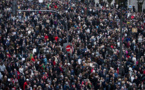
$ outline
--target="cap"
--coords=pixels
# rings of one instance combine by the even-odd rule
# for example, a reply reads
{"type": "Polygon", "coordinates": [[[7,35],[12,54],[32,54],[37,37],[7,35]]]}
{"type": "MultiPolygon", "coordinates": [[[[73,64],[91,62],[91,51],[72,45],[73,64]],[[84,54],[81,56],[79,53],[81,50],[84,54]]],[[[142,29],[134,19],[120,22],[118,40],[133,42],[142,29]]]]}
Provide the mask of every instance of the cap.
{"type": "Polygon", "coordinates": [[[29,81],[29,79],[26,79],[26,81],[29,81]]]}

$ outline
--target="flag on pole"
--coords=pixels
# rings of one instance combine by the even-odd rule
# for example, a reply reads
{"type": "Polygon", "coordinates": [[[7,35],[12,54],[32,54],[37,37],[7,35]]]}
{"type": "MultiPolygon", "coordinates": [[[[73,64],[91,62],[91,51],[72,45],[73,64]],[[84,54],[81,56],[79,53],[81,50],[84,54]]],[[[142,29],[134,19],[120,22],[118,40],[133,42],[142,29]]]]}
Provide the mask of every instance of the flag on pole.
{"type": "Polygon", "coordinates": [[[35,61],[35,60],[32,53],[30,55],[30,60],[35,61]]]}
{"type": "Polygon", "coordinates": [[[30,57],[31,60],[33,58],[33,54],[31,52],[30,57]]]}
{"type": "Polygon", "coordinates": [[[49,9],[50,5],[50,4],[48,4],[47,6],[49,9]]]}
{"type": "Polygon", "coordinates": [[[47,7],[50,8],[51,3],[49,3],[48,2],[47,7]]]}

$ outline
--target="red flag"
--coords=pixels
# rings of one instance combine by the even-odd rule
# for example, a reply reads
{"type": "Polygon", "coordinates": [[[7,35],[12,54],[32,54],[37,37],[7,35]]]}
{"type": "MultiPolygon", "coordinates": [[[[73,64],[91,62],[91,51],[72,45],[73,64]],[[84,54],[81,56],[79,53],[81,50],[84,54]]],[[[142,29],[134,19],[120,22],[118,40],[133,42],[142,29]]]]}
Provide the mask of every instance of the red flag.
{"type": "Polygon", "coordinates": [[[33,61],[35,61],[35,59],[33,58],[30,59],[33,61]]]}
{"type": "Polygon", "coordinates": [[[91,73],[92,73],[94,69],[91,69],[91,73]]]}
{"type": "Polygon", "coordinates": [[[111,45],[111,48],[114,49],[114,47],[115,46],[111,45]]]}

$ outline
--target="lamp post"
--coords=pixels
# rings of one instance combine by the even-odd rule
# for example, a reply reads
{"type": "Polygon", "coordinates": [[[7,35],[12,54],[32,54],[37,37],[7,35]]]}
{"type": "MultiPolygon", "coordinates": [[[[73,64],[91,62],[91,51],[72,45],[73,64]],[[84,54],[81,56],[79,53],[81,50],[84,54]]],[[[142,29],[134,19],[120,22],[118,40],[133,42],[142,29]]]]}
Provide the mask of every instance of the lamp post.
{"type": "Polygon", "coordinates": [[[69,33],[68,26],[68,22],[66,17],[66,24],[67,36],[67,45],[69,41],[68,34],[69,33]]]}
{"type": "Polygon", "coordinates": [[[122,64],[122,33],[123,35],[122,30],[122,16],[121,14],[120,25],[120,60],[122,64]]]}
{"type": "Polygon", "coordinates": [[[17,14],[17,0],[14,0],[12,3],[12,12],[15,17],[17,14]]]}
{"type": "Polygon", "coordinates": [[[122,65],[122,33],[123,35],[122,27],[123,17],[122,12],[123,14],[122,9],[121,7],[120,20],[120,57],[119,57],[121,65],[122,65]]]}
{"type": "MultiPolygon", "coordinates": [[[[66,29],[67,29],[67,44],[68,44],[68,33],[69,33],[69,30],[68,30],[68,21],[66,16],[66,29]]],[[[69,8],[69,1],[67,1],[67,10],[69,8]]],[[[69,11],[69,10],[68,10],[69,11]]],[[[67,12],[68,13],[68,12],[67,12]]],[[[67,14],[68,15],[68,14],[67,14]]]]}
{"type": "Polygon", "coordinates": [[[89,5],[89,1],[87,0],[87,14],[88,16],[89,5]]]}

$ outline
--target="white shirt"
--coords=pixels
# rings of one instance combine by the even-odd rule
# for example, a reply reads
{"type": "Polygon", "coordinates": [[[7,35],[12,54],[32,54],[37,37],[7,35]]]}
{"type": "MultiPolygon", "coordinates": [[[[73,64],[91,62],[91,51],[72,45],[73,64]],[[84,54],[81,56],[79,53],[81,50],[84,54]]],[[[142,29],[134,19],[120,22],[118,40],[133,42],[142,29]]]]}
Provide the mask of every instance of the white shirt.
{"type": "Polygon", "coordinates": [[[87,29],[87,33],[90,33],[90,29],[87,29]]]}
{"type": "Polygon", "coordinates": [[[138,42],[142,43],[140,42],[142,42],[142,38],[141,36],[138,38],[138,42]]]}
{"type": "Polygon", "coordinates": [[[0,71],[4,72],[4,71],[6,68],[4,64],[2,65],[0,65],[0,71]]]}
{"type": "Polygon", "coordinates": [[[31,31],[29,29],[28,34],[31,34],[31,31]]]}
{"type": "Polygon", "coordinates": [[[19,68],[19,72],[23,74],[23,70],[25,70],[23,68],[19,68]]]}
{"type": "Polygon", "coordinates": [[[33,49],[33,54],[37,52],[36,48],[33,49]]]}
{"type": "Polygon", "coordinates": [[[120,42],[117,42],[117,46],[120,47],[120,42]]]}
{"type": "Polygon", "coordinates": [[[1,72],[0,73],[0,80],[2,80],[3,76],[1,72]]]}
{"type": "Polygon", "coordinates": [[[133,82],[134,78],[135,77],[131,76],[131,82],[133,82]]]}
{"type": "Polygon", "coordinates": [[[134,63],[135,65],[136,63],[136,58],[134,57],[133,56],[132,60],[134,63]]]}
{"type": "Polygon", "coordinates": [[[80,59],[78,59],[78,63],[81,64],[82,62],[82,60],[80,59]]]}

